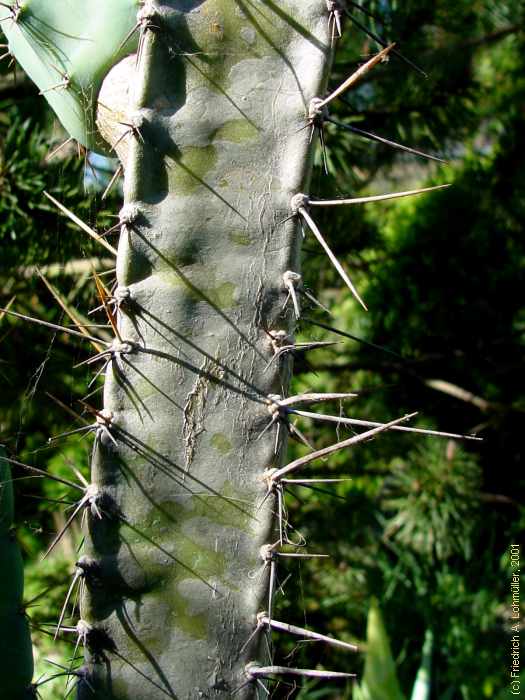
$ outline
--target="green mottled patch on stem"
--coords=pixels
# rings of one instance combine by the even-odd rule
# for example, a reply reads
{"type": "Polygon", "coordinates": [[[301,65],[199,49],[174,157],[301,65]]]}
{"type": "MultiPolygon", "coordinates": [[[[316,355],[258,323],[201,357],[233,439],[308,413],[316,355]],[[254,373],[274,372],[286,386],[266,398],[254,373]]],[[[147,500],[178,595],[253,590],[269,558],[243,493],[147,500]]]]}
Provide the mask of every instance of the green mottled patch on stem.
{"type": "Polygon", "coordinates": [[[224,282],[216,287],[208,290],[207,295],[214,305],[221,309],[232,308],[235,304],[235,296],[236,286],[230,282],[224,282]]]}
{"type": "Polygon", "coordinates": [[[232,447],[231,443],[225,435],[220,433],[215,433],[212,437],[210,443],[219,453],[223,455],[227,454],[231,451],[232,447]]]}
{"type": "Polygon", "coordinates": [[[237,119],[227,122],[216,130],[212,137],[212,141],[219,141],[221,140],[236,143],[240,143],[253,140],[257,138],[259,133],[257,128],[252,124],[246,120],[242,119],[237,119]]]}
{"type": "Polygon", "coordinates": [[[165,593],[171,608],[171,614],[169,624],[180,629],[189,636],[198,639],[205,639],[207,635],[207,616],[203,613],[190,613],[188,601],[185,597],[175,590],[170,589],[165,593]]]}
{"type": "Polygon", "coordinates": [[[206,270],[200,266],[194,265],[182,274],[177,272],[175,265],[171,266],[167,265],[159,276],[165,283],[171,286],[185,288],[187,294],[190,299],[197,302],[202,302],[221,310],[234,307],[237,303],[236,297],[237,287],[234,283],[228,281],[220,282],[216,279],[215,271],[210,267],[206,270]]]}
{"type": "Polygon", "coordinates": [[[244,246],[249,246],[252,242],[251,237],[247,234],[243,232],[238,232],[234,231],[229,233],[229,238],[231,242],[237,245],[244,246]]]}
{"type": "Polygon", "coordinates": [[[207,173],[211,171],[217,162],[217,155],[215,147],[211,145],[203,147],[189,147],[185,149],[183,154],[173,162],[172,166],[169,171],[170,189],[180,194],[190,194],[196,191],[199,187],[206,186],[205,179],[207,173]]]}
{"type": "Polygon", "coordinates": [[[196,497],[191,500],[191,511],[187,516],[188,520],[195,518],[203,518],[217,525],[236,528],[248,533],[250,530],[249,525],[253,519],[249,511],[249,505],[241,500],[238,494],[235,497],[229,494],[230,490],[226,488],[221,495],[223,497],[213,495],[196,497]]]}

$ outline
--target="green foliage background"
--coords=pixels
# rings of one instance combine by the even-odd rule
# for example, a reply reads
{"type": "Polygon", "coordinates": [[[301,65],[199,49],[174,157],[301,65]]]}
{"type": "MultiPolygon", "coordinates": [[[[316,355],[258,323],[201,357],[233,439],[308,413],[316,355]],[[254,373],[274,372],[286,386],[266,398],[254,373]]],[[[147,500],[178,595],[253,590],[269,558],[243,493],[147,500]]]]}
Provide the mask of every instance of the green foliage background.
{"type": "MultiPolygon", "coordinates": [[[[311,193],[315,196],[378,193],[452,181],[449,190],[409,200],[324,212],[317,217],[332,246],[356,279],[371,311],[358,309],[309,237],[304,243],[304,280],[333,311],[333,319],[312,308],[305,314],[311,320],[335,326],[376,346],[350,340],[296,363],[295,389],[359,391],[359,398],[346,408],[349,415],[370,420],[388,419],[418,409],[418,425],[460,432],[478,431],[484,443],[462,443],[396,434],[384,435],[350,454],[340,454],[322,468],[332,476],[352,476],[352,480],[326,490],[296,489],[288,496],[289,517],[314,551],[327,551],[333,561],[292,567],[278,606],[279,618],[363,642],[371,599],[378,599],[390,638],[402,694],[408,697],[419,664],[425,631],[434,633],[431,700],[471,700],[496,696],[508,684],[509,588],[508,548],[524,529],[521,427],[525,405],[522,365],[525,317],[520,291],[525,281],[524,249],[525,47],[523,9],[518,1],[420,2],[368,2],[375,19],[352,8],[352,13],[376,33],[398,41],[399,49],[427,71],[427,80],[394,57],[333,108],[334,118],[448,159],[442,166],[366,140],[328,124],[326,131],[328,174],[323,173],[320,151],[311,193]]],[[[65,150],[47,161],[45,156],[62,135],[37,92],[21,74],[15,84],[5,61],[0,79],[0,307],[12,302],[15,311],[70,324],[34,271],[39,265],[71,306],[84,312],[98,305],[87,260],[101,257],[101,250],[53,210],[41,192],[45,189],[100,231],[112,225],[120,204],[116,192],[107,201],[84,189],[84,162],[65,150]],[[62,274],[52,266],[72,260],[86,263],[80,274],[62,274]]],[[[71,478],[71,464],[88,475],[89,443],[75,438],[47,444],[49,437],[81,425],[52,396],[81,415],[91,373],[85,366],[72,370],[91,353],[61,333],[50,333],[5,317],[0,320],[0,440],[16,458],[71,478]]],[[[59,499],[72,500],[74,495],[38,479],[17,481],[18,533],[26,559],[28,600],[39,672],[53,674],[43,659],[64,660],[74,647],[65,640],[57,648],[49,635],[70,581],[80,534],[78,527],[44,564],[40,557],[65,517],[59,499]]],[[[289,662],[362,672],[362,661],[313,645],[297,644],[281,639],[289,662]]],[[[335,85],[378,46],[348,21],[337,53],[332,80],[335,85]]],[[[353,691],[309,685],[292,692],[299,698],[350,698],[353,691]]],[[[333,441],[333,432],[305,421],[300,426],[319,448],[333,441]]],[[[300,338],[335,339],[333,334],[303,319],[300,338]]],[[[64,697],[64,681],[60,678],[41,687],[44,700],[64,697]]],[[[285,698],[293,689],[280,686],[274,695],[285,698]]]]}

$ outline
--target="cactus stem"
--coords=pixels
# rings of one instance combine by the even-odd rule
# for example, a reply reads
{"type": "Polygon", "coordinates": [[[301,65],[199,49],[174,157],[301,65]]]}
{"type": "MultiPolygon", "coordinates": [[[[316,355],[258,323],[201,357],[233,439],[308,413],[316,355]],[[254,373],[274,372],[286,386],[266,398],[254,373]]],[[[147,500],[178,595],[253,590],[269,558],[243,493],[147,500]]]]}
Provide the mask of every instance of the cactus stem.
{"type": "Polygon", "coordinates": [[[43,194],[63,213],[82,229],[87,234],[102,245],[115,256],[117,255],[117,250],[106,241],[104,239],[101,235],[97,233],[78,217],[52,196],[48,192],[44,191],[43,194]]]}
{"type": "Polygon", "coordinates": [[[143,0],[144,4],[143,8],[138,12],[138,21],[129,34],[128,40],[138,29],[140,33],[136,57],[136,65],[138,66],[141,62],[144,44],[147,31],[161,31],[162,27],[158,24],[154,24],[154,20],[159,20],[160,18],[156,9],[150,0],[143,0]]]}
{"type": "Polygon", "coordinates": [[[309,228],[325,251],[333,265],[356,299],[365,310],[368,310],[366,305],[360,296],[346,272],[328,245],[316,224],[304,206],[300,206],[297,211],[306,222],[309,228]]]}
{"type": "Polygon", "coordinates": [[[208,581],[204,578],[196,571],[176,557],[168,550],[148,536],[145,532],[136,527],[122,514],[118,513],[117,517],[135,533],[151,544],[177,564],[188,572],[194,577],[199,579],[202,583],[210,589],[215,596],[220,595],[216,585],[208,581]]]}
{"type": "Polygon", "coordinates": [[[172,689],[161,668],[157,664],[153,656],[145,651],[145,652],[153,667],[157,672],[160,679],[165,683],[164,687],[147,675],[136,665],[122,655],[114,647],[111,651],[124,663],[128,665],[132,670],[166,696],[172,700],[178,700],[172,689]]]}
{"type": "Polygon", "coordinates": [[[387,430],[400,423],[410,419],[417,415],[417,411],[392,421],[381,425],[342,441],[297,459],[285,466],[271,473],[268,477],[269,487],[283,476],[304,466],[315,460],[326,456],[347,447],[352,446],[368,439],[383,431],[387,430]]]}

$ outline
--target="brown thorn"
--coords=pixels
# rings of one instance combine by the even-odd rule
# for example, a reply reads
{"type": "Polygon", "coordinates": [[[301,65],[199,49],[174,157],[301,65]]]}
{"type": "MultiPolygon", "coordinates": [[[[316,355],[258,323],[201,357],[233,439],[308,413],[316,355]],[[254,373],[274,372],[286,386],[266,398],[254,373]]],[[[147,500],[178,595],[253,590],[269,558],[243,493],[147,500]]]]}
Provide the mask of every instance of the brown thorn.
{"type": "Polygon", "coordinates": [[[74,488],[84,493],[84,489],[82,487],[75,483],[66,479],[56,476],[44,470],[37,468],[4,456],[1,458],[14,465],[22,468],[38,475],[43,478],[49,478],[57,482],[72,488],[74,488]]]}
{"type": "Polygon", "coordinates": [[[63,332],[80,338],[89,340],[94,343],[101,343],[109,346],[111,343],[84,334],[69,328],[48,322],[32,317],[11,311],[5,308],[0,308],[0,312],[19,318],[23,320],[35,323],[59,332],[63,332]]]}
{"type": "Polygon", "coordinates": [[[359,443],[398,424],[414,417],[418,413],[411,413],[392,421],[359,434],[350,438],[327,447],[305,456],[297,459],[285,466],[272,473],[268,480],[271,483],[278,480],[283,476],[315,460],[323,457],[345,448],[359,443]]]}
{"type": "Polygon", "coordinates": [[[367,306],[362,299],[356,289],[346,272],[326,242],[320,231],[304,206],[300,206],[298,209],[298,213],[304,218],[309,228],[325,251],[333,265],[356,299],[365,310],[367,310],[367,306]]]}
{"type": "Polygon", "coordinates": [[[106,241],[102,236],[97,233],[72,212],[59,202],[51,195],[45,191],[43,193],[56,207],[76,224],[91,237],[98,242],[114,255],[117,256],[117,250],[106,241]]]}
{"type": "MultiPolygon", "coordinates": [[[[104,201],[109,194],[113,186],[117,181],[119,177],[123,175],[123,166],[120,164],[110,180],[107,186],[102,195],[101,200],[104,201]]],[[[101,235],[107,235],[107,232],[101,235]]]]}
{"type": "Polygon", "coordinates": [[[51,544],[48,548],[44,555],[42,556],[42,560],[45,560],[62,539],[73,522],[79,512],[88,504],[89,500],[89,494],[85,494],[78,502],[73,512],[67,520],[65,524],[53,540],[51,544]]]}
{"type": "MultiPolygon", "coordinates": [[[[73,322],[80,332],[88,339],[92,338],[87,332],[86,328],[71,310],[63,300],[56,289],[46,278],[37,266],[36,272],[46,287],[60,307],[73,322]]],[[[98,352],[102,352],[102,346],[95,342],[91,341],[93,346],[98,352]]]]}
{"type": "Polygon", "coordinates": [[[45,156],[45,161],[48,161],[52,159],[56,154],[70,143],[75,140],[74,137],[70,137],[67,139],[62,143],[45,156]]]}
{"type": "Polygon", "coordinates": [[[247,676],[254,679],[263,678],[275,675],[288,675],[323,679],[328,680],[355,678],[355,674],[339,672],[315,670],[280,666],[270,666],[264,667],[252,663],[247,665],[246,670],[247,676]]]}
{"type": "Polygon", "coordinates": [[[4,309],[0,310],[0,320],[1,322],[4,317],[7,310],[8,311],[16,299],[16,295],[14,295],[8,302],[5,308],[5,311],[4,309]]]}
{"type": "MultiPolygon", "coordinates": [[[[330,422],[365,427],[381,427],[382,423],[338,416],[334,416],[306,411],[291,408],[287,410],[292,414],[326,422],[330,422]]],[[[393,426],[392,430],[415,433],[432,436],[454,439],[461,439],[482,441],[482,439],[476,436],[470,435],[452,433],[428,429],[416,428],[405,426],[393,426]]]]}
{"type": "Polygon", "coordinates": [[[379,52],[368,61],[360,67],[335,90],[326,98],[320,101],[318,105],[319,108],[324,107],[355,84],[374,67],[379,63],[386,59],[390,51],[394,48],[395,44],[393,43],[388,46],[379,52]]]}
{"type": "Polygon", "coordinates": [[[360,136],[398,149],[424,158],[446,164],[447,161],[439,157],[428,154],[416,149],[412,148],[377,135],[373,133],[359,128],[333,119],[328,117],[324,120],[336,126],[347,130],[360,136]]]}
{"type": "Polygon", "coordinates": [[[78,420],[87,424],[89,423],[80,415],[73,410],[73,409],[49,392],[46,391],[45,394],[61,408],[76,420],[78,420]]]}
{"type": "Polygon", "coordinates": [[[270,619],[265,613],[257,615],[258,624],[263,624],[275,629],[316,641],[321,641],[336,646],[340,647],[353,652],[358,652],[359,650],[357,646],[343,641],[290,624],[270,619]]]}
{"type": "Polygon", "coordinates": [[[122,342],[122,338],[118,329],[116,321],[112,312],[108,305],[106,300],[109,295],[108,291],[94,268],[93,269],[93,274],[100,300],[101,300],[107,317],[115,335],[121,344],[122,342]]]}

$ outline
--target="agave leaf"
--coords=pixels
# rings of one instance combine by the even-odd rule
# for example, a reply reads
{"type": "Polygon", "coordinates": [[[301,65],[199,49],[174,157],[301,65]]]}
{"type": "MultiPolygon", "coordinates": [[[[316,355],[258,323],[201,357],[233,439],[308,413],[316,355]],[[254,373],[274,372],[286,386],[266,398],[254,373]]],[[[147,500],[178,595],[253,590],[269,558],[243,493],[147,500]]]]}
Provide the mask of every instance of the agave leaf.
{"type": "Polygon", "coordinates": [[[362,683],[354,686],[353,700],[406,700],[400,688],[396,672],[396,665],[392,655],[389,639],[377,601],[373,599],[368,613],[367,634],[367,653],[362,683]]]}

